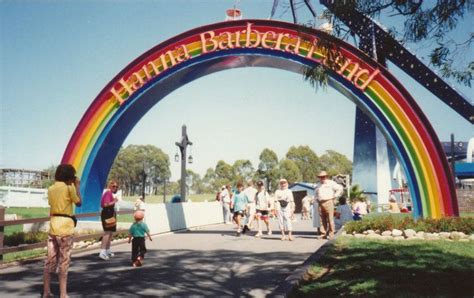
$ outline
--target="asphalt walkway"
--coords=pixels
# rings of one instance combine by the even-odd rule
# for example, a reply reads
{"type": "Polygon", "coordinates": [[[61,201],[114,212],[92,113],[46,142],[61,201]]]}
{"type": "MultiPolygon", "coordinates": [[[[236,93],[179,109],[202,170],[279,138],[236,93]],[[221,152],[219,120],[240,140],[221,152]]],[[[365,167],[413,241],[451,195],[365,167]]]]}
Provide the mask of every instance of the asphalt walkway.
{"type": "MultiPolygon", "coordinates": [[[[276,221],[271,222],[275,233],[271,236],[264,235],[261,240],[254,237],[255,231],[236,238],[234,226],[224,224],[204,227],[190,231],[153,236],[153,242],[147,241],[148,253],[143,267],[135,268],[130,266],[130,245],[125,243],[114,246],[115,257],[108,261],[103,261],[97,258],[98,250],[74,254],[69,274],[68,290],[71,297],[100,297],[165,296],[254,296],[261,297],[272,293],[279,284],[319,248],[326,241],[317,239],[310,221],[298,221],[294,225],[295,242],[281,241],[276,221]]],[[[39,296],[42,291],[42,280],[43,262],[35,262],[0,270],[0,297],[39,296]]],[[[53,276],[52,292],[58,295],[58,284],[53,276]]]]}

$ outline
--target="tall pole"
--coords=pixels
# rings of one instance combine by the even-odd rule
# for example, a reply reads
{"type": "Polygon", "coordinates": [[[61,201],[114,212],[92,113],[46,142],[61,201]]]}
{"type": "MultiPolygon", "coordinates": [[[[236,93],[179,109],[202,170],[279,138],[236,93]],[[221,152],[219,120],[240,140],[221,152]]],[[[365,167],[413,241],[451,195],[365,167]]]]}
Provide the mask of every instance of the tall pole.
{"type": "Polygon", "coordinates": [[[454,134],[451,134],[451,168],[454,181],[455,186],[456,185],[456,181],[455,166],[455,147],[454,138],[454,134]]]}
{"type": "Polygon", "coordinates": [[[163,203],[166,203],[166,185],[167,181],[168,180],[164,179],[163,195],[163,203]]]}
{"type": "Polygon", "coordinates": [[[192,145],[192,143],[189,139],[187,134],[186,125],[182,125],[182,137],[181,142],[176,142],[175,144],[180,148],[181,156],[181,181],[180,186],[181,198],[181,202],[186,202],[186,151],[188,145],[192,145]]]}

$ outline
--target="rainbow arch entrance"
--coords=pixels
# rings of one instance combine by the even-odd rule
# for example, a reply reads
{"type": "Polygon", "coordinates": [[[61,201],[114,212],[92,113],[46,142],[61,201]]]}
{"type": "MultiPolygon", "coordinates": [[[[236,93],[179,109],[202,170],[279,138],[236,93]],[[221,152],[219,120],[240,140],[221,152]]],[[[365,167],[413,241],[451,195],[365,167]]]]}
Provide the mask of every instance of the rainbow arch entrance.
{"type": "Polygon", "coordinates": [[[103,188],[114,159],[128,134],[145,113],[169,93],[191,81],[214,72],[237,67],[271,67],[301,73],[304,66],[313,66],[326,63],[320,46],[325,39],[337,45],[341,54],[345,57],[338,72],[331,72],[329,84],[355,103],[372,118],[394,150],[405,171],[412,196],[414,217],[437,217],[459,215],[455,190],[450,170],[439,141],[431,125],[414,100],[401,84],[383,67],[354,47],[323,32],[288,23],[264,20],[243,20],[212,24],[191,30],[174,37],[152,48],[125,67],[99,94],[86,111],[75,130],[63,155],[62,162],[74,164],[82,181],[81,189],[84,199],[80,212],[98,211],[103,188]]]}

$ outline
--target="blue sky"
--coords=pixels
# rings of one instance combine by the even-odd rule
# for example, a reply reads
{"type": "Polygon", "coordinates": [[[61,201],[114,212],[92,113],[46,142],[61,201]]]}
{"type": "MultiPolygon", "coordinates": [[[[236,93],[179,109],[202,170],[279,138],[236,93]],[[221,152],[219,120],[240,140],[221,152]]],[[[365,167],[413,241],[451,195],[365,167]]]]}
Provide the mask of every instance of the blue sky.
{"type": "MultiPolygon", "coordinates": [[[[171,37],[198,26],[223,21],[225,9],[233,7],[235,1],[222,0],[192,1],[105,0],[101,1],[0,1],[0,8],[0,167],[39,169],[58,164],[70,137],[84,112],[98,93],[120,70],[145,51],[171,37]]],[[[273,149],[281,159],[291,145],[309,145],[319,155],[332,148],[352,158],[355,105],[332,89],[316,92],[299,75],[281,70],[257,68],[245,68],[216,73],[192,82],[173,92],[146,114],[130,134],[124,144],[153,144],[163,149],[172,159],[177,150],[174,142],[180,139],[181,125],[186,123],[193,145],[192,152],[195,162],[189,168],[201,174],[221,159],[231,163],[238,159],[250,159],[256,167],[259,153],[266,147],[273,149]]],[[[457,140],[467,140],[474,135],[472,125],[449,109],[444,104],[397,69],[392,67],[393,72],[415,98],[431,121],[441,140],[448,140],[450,133],[455,133],[457,140]]],[[[238,1],[245,18],[268,18],[273,1],[249,0],[238,1]]],[[[280,8],[275,17],[284,20],[290,20],[291,15],[280,8]]],[[[470,100],[474,98],[472,89],[456,85],[470,100]]],[[[179,165],[172,161],[172,180],[179,177],[179,165]]],[[[301,11],[301,20],[306,16],[301,11]]]]}

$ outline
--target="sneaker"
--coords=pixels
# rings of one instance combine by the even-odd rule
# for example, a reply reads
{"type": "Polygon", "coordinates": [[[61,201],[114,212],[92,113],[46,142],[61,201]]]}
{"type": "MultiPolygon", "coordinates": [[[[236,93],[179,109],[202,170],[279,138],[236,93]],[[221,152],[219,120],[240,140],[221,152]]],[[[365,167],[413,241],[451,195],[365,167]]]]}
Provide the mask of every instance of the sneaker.
{"type": "Polygon", "coordinates": [[[245,225],[242,231],[243,234],[245,234],[249,229],[247,225],[245,225]]]}
{"type": "Polygon", "coordinates": [[[262,235],[261,231],[260,233],[259,231],[255,236],[255,237],[260,238],[262,235]]]}
{"type": "Polygon", "coordinates": [[[272,235],[272,231],[270,229],[267,234],[268,235],[272,235]]]}
{"type": "Polygon", "coordinates": [[[102,252],[99,254],[99,258],[103,260],[107,260],[106,261],[110,259],[108,255],[106,253],[102,252]]]}
{"type": "Polygon", "coordinates": [[[110,258],[115,256],[115,255],[112,251],[108,251],[107,253],[106,251],[106,255],[110,258]]]}

